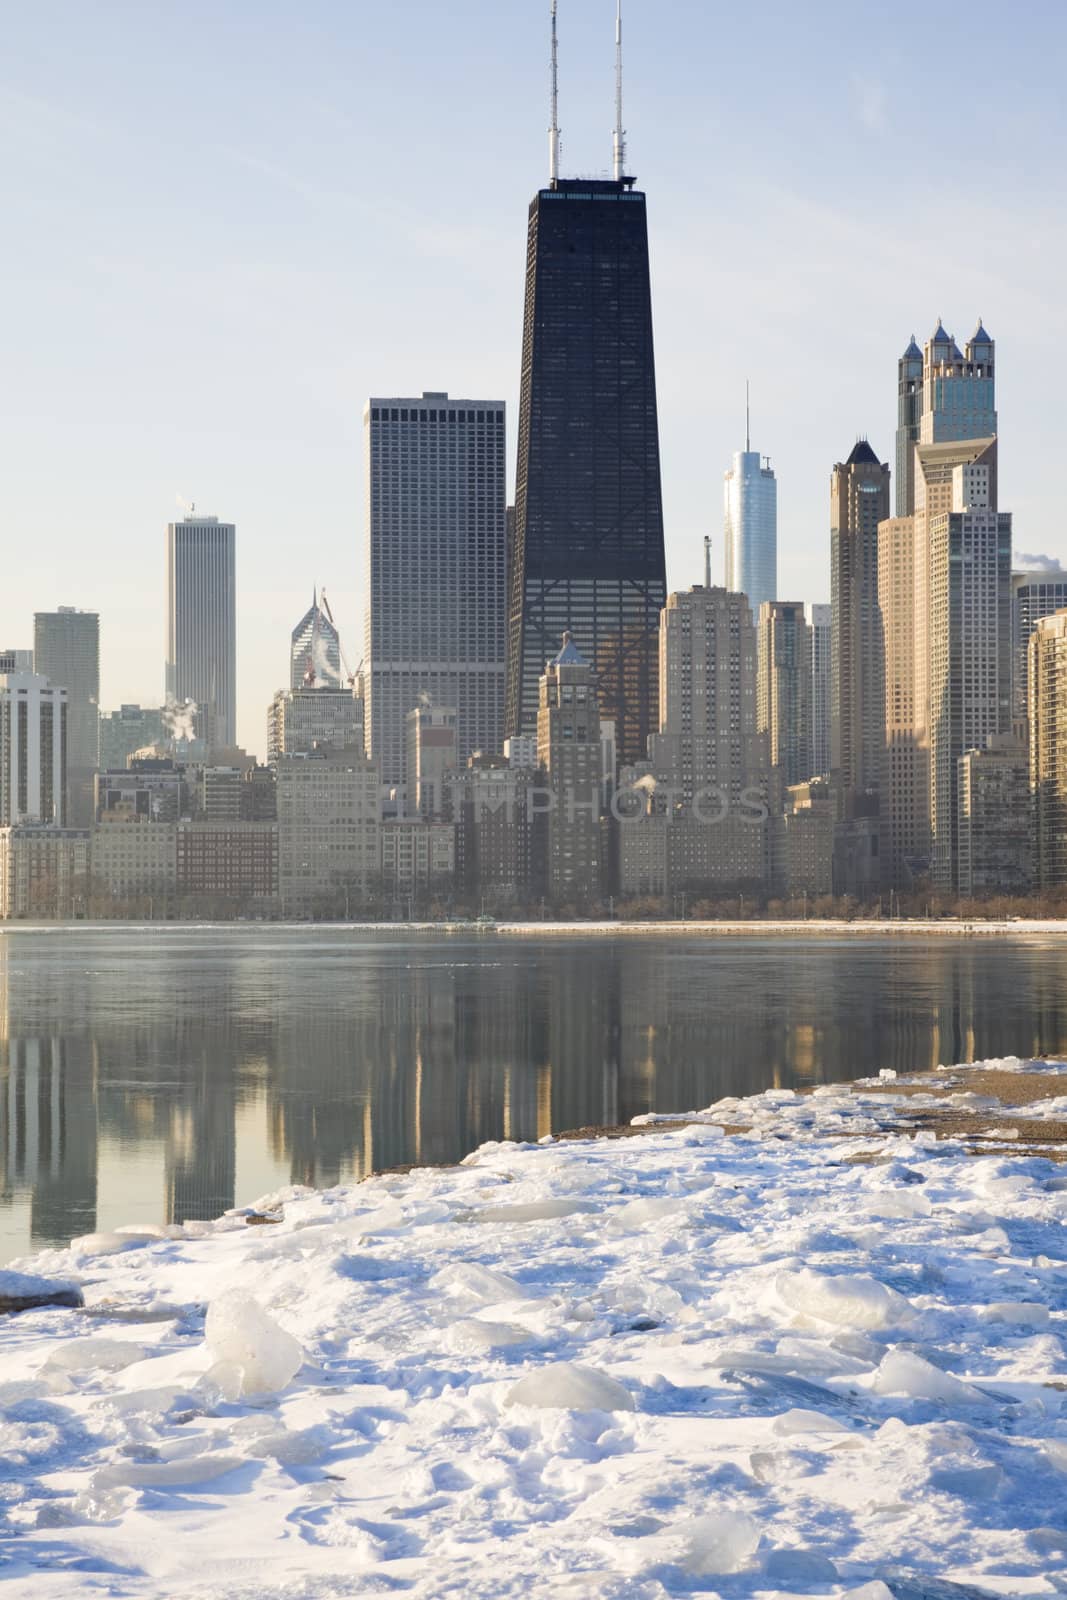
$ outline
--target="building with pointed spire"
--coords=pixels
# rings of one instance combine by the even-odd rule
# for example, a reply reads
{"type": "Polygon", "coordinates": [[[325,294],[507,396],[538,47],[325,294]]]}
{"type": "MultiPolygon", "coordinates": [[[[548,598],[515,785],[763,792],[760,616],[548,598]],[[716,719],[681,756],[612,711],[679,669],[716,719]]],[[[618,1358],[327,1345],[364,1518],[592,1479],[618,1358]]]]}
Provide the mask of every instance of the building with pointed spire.
{"type": "Polygon", "coordinates": [[[617,85],[614,175],[610,180],[560,178],[555,63],[555,9],[553,5],[552,119],[548,184],[533,197],[529,214],[514,535],[508,618],[505,735],[531,734],[538,720],[539,683],[546,662],[566,630],[594,673],[603,716],[614,720],[620,761],[644,758],[648,734],[657,726],[657,637],[666,581],[646,200],[625,171],[619,71],[622,32],[617,20],[617,85]]]}
{"type": "Polygon", "coordinates": [[[777,599],[777,484],[769,459],[751,450],[748,398],[746,385],[746,450],[734,453],[731,467],[724,476],[724,530],[725,586],[728,591],[743,594],[748,598],[754,618],[758,618],[762,605],[777,599]]]}
{"type": "Polygon", "coordinates": [[[319,603],[317,588],[313,593],[312,605],[292,631],[290,650],[290,690],[296,690],[305,685],[324,684],[339,685],[343,682],[339,633],[337,628],[319,603]]]}

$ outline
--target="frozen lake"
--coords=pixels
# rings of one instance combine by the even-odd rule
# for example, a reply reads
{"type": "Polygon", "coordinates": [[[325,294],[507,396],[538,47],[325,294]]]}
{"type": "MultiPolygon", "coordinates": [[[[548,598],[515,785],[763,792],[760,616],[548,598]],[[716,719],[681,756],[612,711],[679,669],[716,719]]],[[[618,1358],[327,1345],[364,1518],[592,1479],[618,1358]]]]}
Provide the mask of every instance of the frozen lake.
{"type": "Polygon", "coordinates": [[[989,1057],[1067,1050],[1067,948],[1051,941],[833,938],[530,938],[282,928],[119,928],[22,930],[0,933],[0,1260],[100,1227],[209,1217],[290,1181],[324,1186],[404,1162],[451,1162],[487,1139],[531,1140],[556,1129],[629,1120],[637,1112],[690,1109],[722,1096],[989,1057]]]}

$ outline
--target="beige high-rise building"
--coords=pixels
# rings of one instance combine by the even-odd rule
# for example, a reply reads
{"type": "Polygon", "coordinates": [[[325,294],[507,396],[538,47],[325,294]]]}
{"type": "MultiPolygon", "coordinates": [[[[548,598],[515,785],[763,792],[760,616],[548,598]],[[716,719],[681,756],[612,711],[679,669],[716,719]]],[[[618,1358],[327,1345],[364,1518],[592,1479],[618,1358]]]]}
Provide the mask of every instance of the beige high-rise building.
{"type": "Polygon", "coordinates": [[[457,714],[455,708],[435,705],[424,697],[423,702],[408,712],[405,721],[405,749],[404,770],[406,815],[441,820],[445,811],[445,777],[457,769],[457,714]]]}
{"type": "Polygon", "coordinates": [[[890,469],[880,461],[868,442],[860,439],[844,463],[835,464],[831,478],[831,766],[844,797],[877,792],[881,783],[885,730],[885,698],[881,631],[878,607],[878,525],[889,516],[890,469]]]}
{"type": "Polygon", "coordinates": [[[545,769],[552,798],[548,830],[548,892],[553,901],[586,905],[599,900],[601,892],[600,821],[603,761],[599,710],[593,673],[567,631],[559,654],[548,662],[540,680],[537,732],[539,765],[545,769]]]}
{"type": "Polygon", "coordinates": [[[812,682],[812,636],[802,602],[769,601],[760,606],[758,629],[757,728],[766,740],[775,811],[782,808],[785,789],[813,777],[811,718],[812,682]]]}
{"type": "Polygon", "coordinates": [[[929,487],[925,517],[928,572],[927,615],[930,771],[931,878],[944,891],[958,887],[959,845],[958,761],[966,751],[985,748],[990,737],[1011,730],[1011,516],[996,509],[996,440],[972,442],[970,458],[952,466],[949,503],[941,510],[946,486],[937,485],[937,511],[932,510],[925,454],[948,446],[918,446],[920,470],[929,487]]]}
{"type": "Polygon", "coordinates": [[[1032,809],[1032,858],[1035,886],[1043,891],[1067,886],[1067,609],[1039,619],[1030,639],[1028,668],[1030,784],[1032,809]]]}
{"type": "Polygon", "coordinates": [[[99,723],[99,614],[61,605],[56,612],[36,612],[34,619],[34,670],[56,688],[67,690],[66,819],[71,828],[88,829],[93,817],[95,773],[99,765],[100,740],[99,723]]]}
{"type": "Polygon", "coordinates": [[[920,654],[925,660],[925,610],[925,563],[917,548],[917,518],[910,515],[886,520],[878,530],[878,589],[882,631],[885,689],[885,752],[881,790],[888,879],[900,888],[925,869],[930,857],[929,801],[929,736],[924,684],[919,673],[920,654]]]}
{"type": "Polygon", "coordinates": [[[745,789],[764,787],[766,780],[766,740],[760,735],[757,722],[758,651],[756,630],[746,595],[721,588],[697,586],[670,594],[661,616],[659,644],[659,731],[649,739],[649,755],[656,777],[669,786],[674,799],[687,807],[701,790],[718,786],[736,808],[745,789]]]}

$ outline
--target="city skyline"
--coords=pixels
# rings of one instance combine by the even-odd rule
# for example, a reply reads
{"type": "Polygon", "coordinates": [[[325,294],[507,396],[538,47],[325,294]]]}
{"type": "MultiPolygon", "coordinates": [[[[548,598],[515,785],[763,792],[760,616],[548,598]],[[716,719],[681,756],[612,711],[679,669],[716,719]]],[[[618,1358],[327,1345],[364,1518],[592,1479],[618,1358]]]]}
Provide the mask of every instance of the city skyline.
{"type": "MultiPolygon", "coordinates": [[[[431,7],[415,6],[417,46],[398,16],[317,5],[305,23],[268,15],[242,88],[216,96],[246,44],[241,5],[210,24],[212,47],[197,67],[214,112],[179,142],[158,128],[154,110],[188,44],[185,26],[127,18],[93,18],[69,12],[77,94],[32,15],[16,19],[11,84],[0,106],[21,153],[7,184],[24,251],[4,265],[10,300],[21,308],[10,342],[8,532],[28,550],[48,550],[49,567],[23,560],[0,601],[0,637],[28,646],[33,611],[62,601],[101,612],[103,707],[158,700],[163,586],[158,540],[180,494],[243,528],[237,580],[241,637],[238,740],[261,752],[263,695],[285,685],[285,641],[308,584],[327,581],[343,636],[354,639],[364,600],[358,575],[361,510],[359,407],[371,392],[498,393],[517,417],[524,203],[545,174],[547,5],[535,4],[504,16],[473,0],[454,34],[431,7]],[[459,228],[451,172],[462,147],[478,150],[480,200],[459,228]],[[373,140],[401,52],[409,52],[389,144],[373,140]],[[265,116],[282,82],[304,123],[297,139],[265,116]],[[425,128],[447,108],[457,136],[433,150],[425,128]],[[397,197],[403,171],[420,173],[418,206],[397,197]],[[375,144],[371,194],[362,193],[362,154],[375,144]],[[79,241],[74,251],[54,249],[58,228],[79,241]],[[365,85],[353,110],[350,81],[365,85]]],[[[1026,30],[1008,33],[991,7],[949,7],[945,17],[995,37],[1003,102],[996,153],[983,162],[983,251],[935,226],[947,188],[971,181],[974,147],[988,144],[984,104],[961,98],[953,125],[938,128],[938,185],[916,186],[913,173],[934,109],[903,117],[893,97],[894,73],[923,47],[919,7],[896,8],[882,66],[872,76],[862,29],[834,29],[832,3],[816,36],[845,83],[855,150],[841,151],[837,118],[798,88],[793,61],[813,59],[816,35],[784,7],[772,7],[759,68],[786,90],[774,113],[746,117],[746,141],[722,142],[763,79],[740,48],[710,107],[696,65],[705,48],[728,49],[738,22],[680,4],[627,14],[627,105],[631,166],[649,196],[669,589],[699,578],[704,533],[719,534],[704,463],[725,461],[734,445],[736,393],[747,375],[759,389],[761,437],[781,484],[779,590],[817,603],[829,596],[823,481],[841,440],[865,431],[882,459],[893,459],[893,372],[911,333],[926,339],[939,313],[960,340],[982,314],[1008,358],[998,384],[1014,423],[1001,474],[1021,548],[1064,555],[1055,510],[1055,421],[1045,351],[1064,323],[1057,284],[1063,225],[1047,203],[1065,140],[1049,50],[1030,63],[1026,100],[1019,89],[1026,30]],[[878,178],[885,220],[876,228],[824,191],[831,158],[835,174],[878,178]],[[818,385],[805,381],[813,333],[824,344],[818,385]],[[911,237],[937,231],[939,252],[916,252],[911,237]],[[1022,439],[1049,468],[1027,471],[1022,439]]],[[[605,169],[610,161],[612,7],[563,5],[561,24],[562,173],[605,169]]],[[[1041,13],[1046,40],[1065,24],[1041,13]]],[[[508,430],[509,484],[517,441],[508,430]]]]}

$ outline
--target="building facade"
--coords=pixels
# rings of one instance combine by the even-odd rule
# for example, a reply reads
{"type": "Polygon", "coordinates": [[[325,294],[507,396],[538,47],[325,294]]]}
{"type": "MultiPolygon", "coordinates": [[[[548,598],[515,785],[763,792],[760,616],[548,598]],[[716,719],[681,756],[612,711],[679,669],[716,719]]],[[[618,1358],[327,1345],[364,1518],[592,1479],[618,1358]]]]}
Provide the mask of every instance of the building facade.
{"type": "Polygon", "coordinates": [[[175,896],[177,885],[177,823],[158,822],[133,814],[93,824],[91,840],[91,871],[94,914],[100,899],[127,903],[158,898],[162,910],[168,897],[175,896]]]}
{"type": "Polygon", "coordinates": [[[1012,721],[1017,728],[1025,729],[1028,713],[1027,681],[1029,642],[1039,619],[1067,607],[1067,573],[1017,571],[1012,574],[1012,650],[1013,662],[1012,721]]]}
{"type": "Polygon", "coordinates": [[[471,757],[465,769],[451,773],[448,782],[448,810],[456,825],[456,880],[458,889],[471,901],[488,901],[489,905],[519,902],[544,889],[538,865],[537,842],[543,830],[544,817],[530,797],[537,780],[535,771],[511,767],[506,757],[478,753],[471,757]]]}
{"type": "Polygon", "coordinates": [[[602,715],[614,719],[620,762],[642,758],[656,722],[658,616],[667,596],[646,201],[629,176],[610,180],[558,180],[534,196],[529,215],[514,536],[508,618],[506,736],[535,732],[539,717],[539,687],[546,661],[555,656],[566,631],[595,676],[602,715]]]}
{"type": "Polygon", "coordinates": [[[406,906],[410,909],[415,898],[425,896],[450,897],[453,890],[456,861],[455,841],[456,831],[454,823],[439,820],[429,821],[419,818],[394,818],[383,822],[381,829],[381,863],[382,891],[386,908],[395,915],[406,906]]]}
{"type": "Polygon", "coordinates": [[[363,412],[367,476],[365,675],[368,753],[379,763],[385,788],[403,788],[405,717],[425,696],[456,709],[458,758],[464,762],[474,749],[499,750],[502,733],[505,645],[505,409],[503,401],[454,400],[445,393],[426,393],[420,399],[372,398],[363,412]]]}
{"type": "Polygon", "coordinates": [[[268,908],[278,893],[279,842],[277,824],[234,821],[182,821],[176,829],[176,887],[178,895],[196,900],[223,900],[268,908]]]}
{"type": "Polygon", "coordinates": [[[51,685],[43,675],[27,673],[0,674],[0,827],[29,822],[66,826],[67,774],[67,689],[51,685]]]}
{"type": "Polygon", "coordinates": [[[821,776],[829,774],[831,770],[831,705],[832,607],[827,604],[813,604],[810,609],[812,672],[811,710],[812,732],[811,776],[821,776]]]}
{"type": "Polygon", "coordinates": [[[405,807],[407,814],[421,816],[427,820],[444,817],[446,802],[446,779],[458,766],[457,731],[457,713],[454,708],[437,706],[425,701],[408,712],[405,722],[405,807]]]}
{"type": "Polygon", "coordinates": [[[357,750],[323,748],[282,758],[276,763],[279,866],[279,899],[286,916],[348,915],[369,902],[375,892],[380,870],[380,776],[377,766],[357,750]]]}
{"type": "Polygon", "coordinates": [[[994,894],[1024,895],[1032,884],[1029,767],[1026,742],[1009,734],[991,736],[984,749],[965,752],[958,762],[958,891],[963,898],[994,894]]]}
{"type": "Polygon", "coordinates": [[[179,708],[195,705],[195,724],[198,737],[209,747],[236,746],[236,656],[235,525],[193,514],[167,528],[167,626],[166,699],[179,708]]]}
{"type": "Polygon", "coordinates": [[[123,704],[117,711],[102,713],[100,717],[98,770],[115,770],[123,768],[131,756],[151,748],[162,749],[166,744],[168,736],[162,708],[144,708],[136,704],[123,704]]]}
{"type": "Polygon", "coordinates": [[[898,419],[896,436],[895,485],[895,514],[897,518],[910,516],[915,509],[914,448],[919,441],[923,404],[923,354],[913,334],[908,346],[898,363],[898,419]]]}
{"type": "Polygon", "coordinates": [[[268,713],[267,751],[269,764],[275,765],[281,757],[308,753],[316,747],[365,751],[365,701],[357,690],[317,683],[276,692],[268,713]]]}
{"type": "Polygon", "coordinates": [[[831,767],[844,794],[877,792],[881,784],[884,740],[884,661],[878,597],[878,525],[889,516],[890,471],[865,440],[859,440],[844,463],[835,464],[831,477],[831,767]]]}
{"type": "Polygon", "coordinates": [[[758,627],[757,729],[766,741],[768,768],[776,809],[780,809],[786,788],[807,781],[811,776],[812,747],[812,641],[802,602],[765,601],[759,610],[758,627]]]}
{"type": "Polygon", "coordinates": [[[1029,640],[1028,684],[1029,694],[1029,754],[1032,813],[1032,861],[1035,886],[1041,890],[1067,888],[1067,610],[1040,619],[1029,640]]]}
{"type": "Polygon", "coordinates": [[[539,766],[545,770],[550,798],[547,850],[547,889],[553,902],[586,905],[598,902],[602,888],[602,831],[600,826],[603,774],[603,759],[597,687],[590,667],[567,632],[560,652],[547,663],[541,678],[537,729],[539,766]]]}
{"type": "Polygon", "coordinates": [[[991,735],[1010,732],[1012,663],[1011,602],[1011,516],[996,509],[996,440],[970,447],[973,457],[952,467],[950,509],[927,515],[929,681],[931,876],[936,886],[946,891],[958,887],[959,837],[958,760],[967,751],[984,749],[991,735]]]}
{"type": "Polygon", "coordinates": [[[89,832],[49,824],[24,823],[13,826],[0,826],[0,918],[67,918],[85,914],[89,896],[89,832]]]}
{"type": "Polygon", "coordinates": [[[36,672],[56,687],[66,688],[67,710],[67,822],[77,829],[89,828],[93,812],[93,780],[99,764],[99,614],[61,606],[56,612],[36,612],[34,620],[34,658],[36,672]]]}
{"type": "Polygon", "coordinates": [[[768,458],[747,449],[734,454],[731,467],[725,474],[724,499],[725,588],[732,592],[745,594],[756,617],[762,605],[777,598],[777,483],[768,458]]]}

